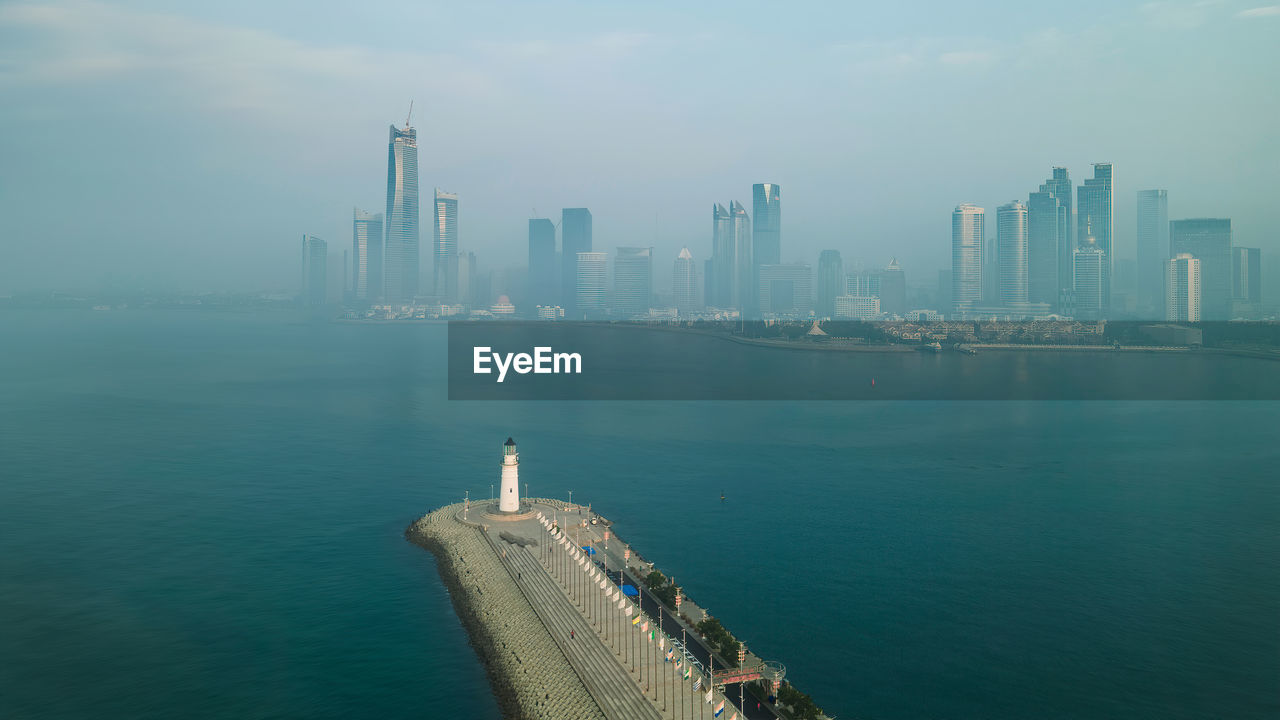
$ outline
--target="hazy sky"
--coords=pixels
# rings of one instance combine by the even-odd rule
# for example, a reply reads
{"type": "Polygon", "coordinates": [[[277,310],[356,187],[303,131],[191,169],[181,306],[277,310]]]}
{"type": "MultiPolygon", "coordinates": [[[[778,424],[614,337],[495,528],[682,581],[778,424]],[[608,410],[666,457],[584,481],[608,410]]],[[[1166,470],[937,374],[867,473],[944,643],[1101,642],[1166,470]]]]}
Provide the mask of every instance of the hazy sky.
{"type": "MultiPolygon", "coordinates": [[[[1054,165],[1067,165],[1078,185],[1098,160],[1115,162],[1117,255],[1133,256],[1135,192],[1152,186],[1169,189],[1170,217],[1231,217],[1237,243],[1280,253],[1280,139],[1280,6],[1262,0],[1015,2],[733,3],[360,3],[341,11],[319,2],[4,2],[0,14],[0,293],[34,288],[161,287],[196,290],[294,289],[299,279],[299,234],[318,234],[338,253],[351,242],[351,208],[384,209],[388,124],[402,123],[413,98],[425,214],[433,185],[459,193],[460,247],[478,252],[483,269],[525,264],[527,219],[533,211],[558,219],[560,207],[587,206],[593,211],[596,247],[655,245],[662,285],[682,244],[701,261],[710,251],[712,203],[738,199],[750,208],[751,183],[771,180],[783,186],[783,260],[813,262],[824,247],[877,266],[898,255],[913,285],[949,264],[950,209],[962,201],[994,207],[1036,189],[1054,165]]],[[[424,214],[423,259],[429,263],[429,225],[424,214]]]]}

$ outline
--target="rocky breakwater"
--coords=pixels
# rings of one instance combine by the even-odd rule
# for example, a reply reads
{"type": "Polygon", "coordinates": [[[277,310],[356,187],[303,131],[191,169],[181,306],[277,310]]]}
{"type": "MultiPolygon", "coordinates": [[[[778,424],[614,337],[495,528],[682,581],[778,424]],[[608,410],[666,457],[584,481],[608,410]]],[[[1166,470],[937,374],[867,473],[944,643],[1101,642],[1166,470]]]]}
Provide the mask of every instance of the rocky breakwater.
{"type": "Polygon", "coordinates": [[[434,553],[441,576],[451,595],[452,602],[484,667],[504,717],[516,719],[604,719],[602,712],[501,561],[479,523],[460,520],[461,503],[440,508],[416,521],[406,531],[406,538],[434,553]]]}

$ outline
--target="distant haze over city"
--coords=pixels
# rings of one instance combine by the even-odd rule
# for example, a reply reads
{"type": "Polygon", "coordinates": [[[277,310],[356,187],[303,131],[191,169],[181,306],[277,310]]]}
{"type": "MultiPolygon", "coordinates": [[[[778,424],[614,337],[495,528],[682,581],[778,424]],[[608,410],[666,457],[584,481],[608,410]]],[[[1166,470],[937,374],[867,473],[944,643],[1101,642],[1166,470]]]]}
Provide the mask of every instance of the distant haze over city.
{"type": "Polygon", "coordinates": [[[335,254],[352,245],[352,206],[381,213],[386,205],[388,125],[404,126],[411,100],[419,150],[422,267],[430,269],[432,188],[457,194],[458,250],[475,253],[485,270],[526,265],[531,217],[561,218],[561,208],[590,208],[596,251],[652,245],[658,285],[669,284],[671,262],[686,245],[699,265],[711,255],[713,204],[751,203],[753,182],[785,187],[780,260],[815,265],[823,248],[880,268],[896,256],[911,283],[934,283],[937,270],[951,268],[952,211],[963,202],[987,208],[986,236],[995,236],[995,208],[1033,193],[1055,166],[1067,166],[1078,185],[1097,161],[1114,163],[1115,257],[1134,258],[1137,191],[1168,189],[1168,218],[1231,218],[1234,244],[1280,253],[1280,205],[1273,200],[1280,167],[1280,6],[1261,1],[1120,3],[1089,0],[1073,4],[904,2],[891,4],[811,6],[782,13],[780,5],[735,3],[364,4],[340,11],[308,3],[6,3],[0,11],[0,294],[37,290],[294,291],[299,283],[299,239],[305,232],[326,239],[335,254]]]}

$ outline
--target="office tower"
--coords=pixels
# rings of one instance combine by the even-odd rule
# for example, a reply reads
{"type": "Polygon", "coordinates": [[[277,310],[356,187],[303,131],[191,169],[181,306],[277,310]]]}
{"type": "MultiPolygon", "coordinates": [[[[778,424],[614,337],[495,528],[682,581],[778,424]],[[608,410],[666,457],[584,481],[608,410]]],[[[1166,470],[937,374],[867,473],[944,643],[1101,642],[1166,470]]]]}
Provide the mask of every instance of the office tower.
{"type": "Polygon", "coordinates": [[[674,263],[673,272],[673,294],[677,310],[680,315],[688,315],[697,309],[697,284],[696,265],[689,250],[686,246],[680,252],[674,263]]]}
{"type": "Polygon", "coordinates": [[[723,308],[733,307],[736,247],[730,213],[723,205],[717,203],[713,205],[713,231],[711,272],[706,281],[710,299],[708,305],[723,308]]]}
{"type": "Polygon", "coordinates": [[[1202,298],[1201,287],[1201,262],[1188,253],[1179,253],[1166,262],[1165,279],[1166,291],[1165,295],[1166,319],[1174,321],[1191,322],[1199,321],[1201,317],[1200,307],[1202,298]]]}
{"type": "Polygon", "coordinates": [[[456,302],[458,297],[457,288],[458,227],[457,194],[444,192],[435,187],[434,197],[433,293],[440,301],[447,303],[456,302]]]}
{"type": "Polygon", "coordinates": [[[997,211],[997,223],[1000,302],[1005,307],[1024,305],[1029,301],[1028,210],[1027,205],[1018,201],[1013,201],[999,207],[997,211]]]}
{"type": "Polygon", "coordinates": [[[774,264],[759,266],[760,280],[758,294],[760,312],[797,317],[807,317],[811,314],[813,307],[812,276],[811,267],[806,264],[774,264]]]}
{"type": "Polygon", "coordinates": [[[320,306],[326,304],[327,270],[327,242],[319,238],[303,234],[302,239],[302,299],[305,304],[312,306],[320,306]]]}
{"type": "Polygon", "coordinates": [[[1055,307],[1059,300],[1060,275],[1059,271],[1060,245],[1066,241],[1067,209],[1046,183],[1041,185],[1039,191],[1030,194],[1027,207],[1028,247],[1028,300],[1033,303],[1045,303],[1055,307]]]}
{"type": "Polygon", "coordinates": [[[754,292],[755,280],[754,244],[750,219],[743,205],[736,201],[732,201],[729,209],[730,229],[732,234],[734,249],[731,305],[742,311],[755,307],[755,296],[754,292]]]}
{"type": "Polygon", "coordinates": [[[758,183],[753,186],[752,246],[752,281],[748,285],[748,292],[743,304],[753,314],[761,305],[758,295],[759,281],[759,268],[764,265],[780,264],[781,260],[781,223],[780,186],[772,183],[758,183]]]}
{"type": "Polygon", "coordinates": [[[841,295],[834,299],[834,318],[839,319],[848,319],[867,320],[877,318],[882,313],[881,299],[876,297],[848,295],[841,295]]]}
{"type": "Polygon", "coordinates": [[[592,252],[592,216],[588,208],[566,208],[562,210],[561,231],[562,244],[561,259],[561,300],[565,307],[567,318],[579,319],[581,314],[576,306],[578,295],[578,254],[592,252]]]}
{"type": "Polygon", "coordinates": [[[1261,257],[1259,248],[1234,247],[1232,251],[1232,301],[1250,304],[1261,304],[1261,257]]]}
{"type": "Polygon", "coordinates": [[[477,272],[477,259],[473,252],[457,253],[455,264],[457,289],[455,303],[467,306],[475,306],[475,287],[477,272]]]}
{"type": "Polygon", "coordinates": [[[388,172],[385,223],[385,240],[383,257],[384,271],[383,293],[389,303],[411,303],[418,291],[419,259],[419,221],[418,154],[415,129],[407,125],[401,130],[391,125],[388,152],[388,172]]]}
{"type": "Polygon", "coordinates": [[[652,272],[652,247],[617,247],[614,265],[614,284],[613,307],[615,316],[624,319],[647,315],[650,309],[653,291],[652,272]]]}
{"type": "Polygon", "coordinates": [[[905,273],[894,257],[881,275],[880,300],[880,308],[884,313],[901,316],[907,311],[905,273]]]}
{"type": "Polygon", "coordinates": [[[1170,253],[1174,256],[1184,253],[1190,254],[1200,261],[1201,318],[1205,320],[1228,320],[1231,316],[1232,273],[1231,268],[1231,221],[1227,219],[1185,219],[1170,222],[1170,253]]]}
{"type": "Polygon", "coordinates": [[[983,259],[982,245],[985,231],[985,209],[965,202],[954,209],[952,219],[952,303],[953,313],[959,314],[980,305],[982,297],[982,281],[983,259]]]}
{"type": "Polygon", "coordinates": [[[1090,236],[1084,244],[1073,252],[1073,288],[1075,315],[1078,319],[1089,320],[1101,320],[1105,302],[1105,291],[1104,287],[1106,255],[1090,236]]]}
{"type": "Polygon", "coordinates": [[[877,270],[860,270],[846,275],[845,291],[848,295],[880,298],[882,290],[882,273],[877,270]]]}
{"type": "Polygon", "coordinates": [[[1157,318],[1164,317],[1163,303],[1165,298],[1165,277],[1166,261],[1170,256],[1169,245],[1168,203],[1167,189],[1140,190],[1137,194],[1137,284],[1139,313],[1145,318],[1157,318]]]}
{"type": "Polygon", "coordinates": [[[1102,312],[1104,316],[1110,304],[1112,271],[1114,261],[1113,234],[1113,208],[1112,165],[1108,163],[1094,163],[1094,175],[1077,188],[1077,244],[1082,247],[1091,237],[1095,247],[1103,253],[1102,280],[1102,312]]]}
{"type": "Polygon", "coordinates": [[[556,280],[556,234],[553,222],[545,218],[536,218],[528,220],[528,272],[529,302],[525,304],[532,309],[538,306],[554,306],[559,304],[559,286],[556,280]]]}
{"type": "MultiPolygon", "coordinates": [[[[1063,292],[1071,293],[1073,278],[1073,252],[1077,246],[1076,237],[1073,231],[1074,214],[1073,209],[1073,186],[1068,170],[1061,167],[1053,167],[1051,173],[1051,178],[1039,187],[1041,192],[1049,192],[1059,203],[1061,210],[1058,238],[1058,288],[1059,296],[1063,292]]],[[[1056,303],[1060,299],[1054,298],[1052,302],[1056,303]]]]}
{"type": "Polygon", "coordinates": [[[576,275],[574,285],[575,290],[574,309],[571,315],[566,308],[566,316],[572,319],[597,318],[603,316],[606,310],[607,252],[581,252],[576,254],[573,265],[576,275]]]}
{"type": "Polygon", "coordinates": [[[353,235],[351,288],[353,297],[358,301],[374,300],[381,295],[383,226],[383,217],[382,213],[372,214],[355,207],[353,211],[353,235]]]}
{"type": "Polygon", "coordinates": [[[845,281],[842,260],[839,251],[830,249],[821,251],[819,258],[818,266],[816,315],[820,318],[830,318],[835,316],[835,298],[845,294],[845,281]]]}

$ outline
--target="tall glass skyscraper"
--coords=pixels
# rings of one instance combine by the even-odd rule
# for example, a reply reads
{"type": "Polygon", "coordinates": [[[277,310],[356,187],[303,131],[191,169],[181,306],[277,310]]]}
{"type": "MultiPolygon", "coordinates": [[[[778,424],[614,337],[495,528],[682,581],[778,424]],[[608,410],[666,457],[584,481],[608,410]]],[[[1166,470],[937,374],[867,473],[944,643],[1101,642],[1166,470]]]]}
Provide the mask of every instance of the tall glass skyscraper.
{"type": "Polygon", "coordinates": [[[962,314],[981,303],[982,295],[983,240],[985,231],[985,209],[966,202],[956,207],[952,217],[952,302],[953,314],[962,314]]]}
{"type": "Polygon", "coordinates": [[[603,316],[606,310],[607,254],[603,252],[582,252],[576,254],[574,266],[576,272],[575,287],[576,294],[573,314],[566,313],[566,318],[577,319],[589,319],[603,316]]]}
{"type": "Polygon", "coordinates": [[[1232,271],[1231,266],[1231,244],[1232,232],[1230,219],[1201,219],[1174,220],[1170,224],[1170,252],[1173,257],[1186,252],[1200,261],[1201,315],[1202,320],[1231,320],[1232,271]]]}
{"type": "Polygon", "coordinates": [[[749,285],[749,295],[744,297],[743,306],[753,312],[760,304],[755,296],[759,291],[759,268],[764,265],[775,265],[781,263],[781,210],[780,201],[781,189],[779,185],[770,183],[753,184],[753,230],[752,253],[753,280],[749,285]]]}
{"type": "Polygon", "coordinates": [[[450,303],[457,301],[457,277],[458,231],[457,194],[444,192],[436,188],[434,194],[434,206],[433,287],[432,292],[442,301],[450,303]]]}
{"type": "Polygon", "coordinates": [[[407,125],[401,130],[391,125],[388,158],[387,203],[385,221],[386,236],[384,255],[384,295],[388,302],[399,303],[411,302],[418,292],[419,266],[419,215],[418,152],[415,129],[407,125]]]}
{"type": "Polygon", "coordinates": [[[696,266],[689,249],[685,247],[680,251],[673,267],[673,294],[677,310],[680,315],[686,315],[697,309],[697,283],[696,266]]]}
{"type": "Polygon", "coordinates": [[[351,258],[351,286],[352,296],[359,301],[375,300],[381,293],[383,225],[383,217],[382,213],[370,214],[355,206],[353,210],[353,244],[351,258]]]}
{"type": "Polygon", "coordinates": [[[1028,207],[1017,200],[998,207],[997,214],[997,253],[999,268],[1000,301],[1003,306],[1010,307],[1027,304],[1029,295],[1028,232],[1028,207]]]}
{"type": "Polygon", "coordinates": [[[823,251],[819,254],[817,285],[817,303],[815,311],[818,318],[831,318],[835,316],[835,298],[845,294],[845,281],[842,258],[838,250],[829,249],[823,251]]]}
{"type": "Polygon", "coordinates": [[[653,292],[652,271],[652,247],[617,247],[614,268],[614,288],[613,307],[616,316],[625,319],[649,314],[653,292]]]}
{"type": "Polygon", "coordinates": [[[1103,253],[1101,282],[1102,294],[1102,315],[1105,315],[1110,306],[1112,269],[1114,264],[1113,231],[1113,206],[1112,163],[1094,163],[1094,175],[1077,188],[1077,244],[1082,247],[1091,237],[1095,248],[1103,253]]]}
{"type": "MultiPolygon", "coordinates": [[[[1051,171],[1051,178],[1041,186],[1039,190],[1050,192],[1058,201],[1066,218],[1059,223],[1058,256],[1058,277],[1057,284],[1059,292],[1064,289],[1071,290],[1073,283],[1073,253],[1077,245],[1073,227],[1074,218],[1073,205],[1073,185],[1067,168],[1055,167],[1051,171]]],[[[1052,302],[1056,305],[1061,298],[1055,298],[1052,302]]]]}
{"type": "Polygon", "coordinates": [[[1074,312],[1076,318],[1084,320],[1102,320],[1104,309],[1104,279],[1106,255],[1096,244],[1093,238],[1089,236],[1082,245],[1073,252],[1073,282],[1075,307],[1074,312]]]}
{"type": "Polygon", "coordinates": [[[1165,297],[1165,275],[1166,261],[1170,257],[1167,189],[1140,190],[1137,194],[1137,262],[1138,310],[1143,318],[1155,319],[1167,316],[1163,308],[1165,297]]]}
{"type": "Polygon", "coordinates": [[[712,272],[705,280],[711,297],[711,305],[722,308],[733,307],[734,300],[735,259],[736,255],[732,219],[728,210],[722,205],[713,202],[713,230],[711,266],[712,272]]]}
{"type": "Polygon", "coordinates": [[[548,218],[537,218],[528,220],[528,282],[530,298],[526,304],[528,314],[534,316],[537,306],[554,306],[559,304],[559,288],[556,282],[556,233],[554,223],[548,218]]]}
{"type": "Polygon", "coordinates": [[[1166,310],[1165,319],[1173,321],[1196,322],[1201,319],[1201,265],[1199,260],[1186,253],[1180,253],[1165,263],[1165,303],[1166,310]]]}
{"type": "Polygon", "coordinates": [[[1060,281],[1059,265],[1061,254],[1060,245],[1067,242],[1066,234],[1068,211],[1046,183],[1041,185],[1039,191],[1030,194],[1027,209],[1028,239],[1028,298],[1031,303],[1046,303],[1053,307],[1058,305],[1060,281]]]}
{"type": "Polygon", "coordinates": [[[754,244],[751,227],[751,222],[744,207],[740,202],[732,201],[730,207],[730,228],[732,235],[734,248],[733,267],[733,290],[731,298],[731,305],[741,310],[755,307],[755,279],[754,244]]]}
{"type": "Polygon", "coordinates": [[[881,274],[881,286],[880,290],[881,312],[901,316],[907,312],[905,272],[894,257],[881,274]]]}
{"type": "Polygon", "coordinates": [[[326,304],[327,274],[327,242],[319,238],[308,235],[302,235],[302,297],[304,304],[312,306],[320,306],[326,304]]]}
{"type": "MultiPolygon", "coordinates": [[[[592,216],[588,208],[566,208],[562,210],[561,235],[562,239],[561,298],[564,304],[567,318],[580,318],[582,314],[577,306],[579,274],[578,270],[579,254],[592,251],[592,216]]],[[[603,299],[601,299],[601,312],[603,309],[603,299]]],[[[605,287],[601,279],[601,288],[605,287]]]]}

